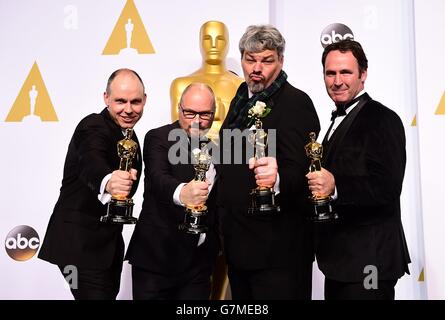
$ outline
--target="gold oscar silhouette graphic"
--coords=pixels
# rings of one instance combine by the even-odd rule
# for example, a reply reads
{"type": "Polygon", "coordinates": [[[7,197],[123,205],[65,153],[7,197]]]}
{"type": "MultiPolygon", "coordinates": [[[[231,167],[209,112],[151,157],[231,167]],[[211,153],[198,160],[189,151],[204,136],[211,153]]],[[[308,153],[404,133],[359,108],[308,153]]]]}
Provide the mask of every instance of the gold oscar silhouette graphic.
{"type": "Polygon", "coordinates": [[[43,122],[50,121],[59,121],[39,68],[35,61],[18,95],[5,120],[5,122],[21,122],[30,118],[36,118],[43,122]]]}
{"type": "MultiPolygon", "coordinates": [[[[320,196],[311,195],[309,199],[313,206],[313,214],[311,217],[312,220],[317,222],[326,221],[330,221],[338,218],[338,216],[333,210],[331,203],[331,197],[328,195],[318,195],[320,196]]],[[[321,171],[321,160],[323,151],[323,147],[320,143],[316,142],[316,135],[314,132],[310,132],[309,135],[310,139],[309,143],[305,145],[306,154],[311,160],[309,168],[309,172],[321,171]]]]}
{"type": "MultiPolygon", "coordinates": [[[[121,195],[112,195],[112,200],[108,203],[107,214],[99,219],[103,222],[117,224],[135,224],[138,220],[134,217],[132,217],[134,203],[132,199],[121,195]]],[[[121,140],[117,143],[117,147],[118,155],[120,159],[119,170],[128,171],[132,168],[132,163],[137,153],[138,145],[135,141],[131,139],[133,132],[133,128],[127,128],[126,131],[125,138],[121,140]]]]}
{"type": "Polygon", "coordinates": [[[445,113],[445,91],[444,91],[441,98],[438,106],[435,112],[435,115],[444,115],[445,113]]]}
{"type": "Polygon", "coordinates": [[[145,27],[137,8],[133,0],[127,0],[125,5],[103,50],[102,55],[116,55],[121,54],[131,56],[138,54],[154,54],[155,51],[145,27]]]}
{"type": "Polygon", "coordinates": [[[205,83],[211,87],[215,94],[216,105],[215,116],[212,126],[207,136],[211,139],[215,141],[221,126],[228,111],[230,103],[236,92],[239,86],[244,80],[236,75],[232,72],[227,70],[225,60],[228,52],[229,44],[229,37],[227,28],[224,23],[217,21],[207,21],[202,26],[200,30],[200,46],[202,58],[202,67],[188,76],[177,78],[173,81],[170,88],[171,103],[171,114],[173,122],[178,119],[178,106],[182,92],[190,83],[197,82],[205,83]]]}

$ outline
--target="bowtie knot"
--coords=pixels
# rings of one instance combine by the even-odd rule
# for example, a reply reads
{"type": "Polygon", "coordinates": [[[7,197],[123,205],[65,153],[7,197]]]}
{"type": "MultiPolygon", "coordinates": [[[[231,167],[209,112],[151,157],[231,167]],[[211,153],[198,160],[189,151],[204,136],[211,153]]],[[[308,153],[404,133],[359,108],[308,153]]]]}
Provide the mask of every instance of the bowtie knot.
{"type": "Polygon", "coordinates": [[[346,110],[345,105],[337,105],[336,108],[336,110],[332,111],[331,117],[331,121],[335,120],[335,118],[339,116],[343,116],[346,115],[346,110]]]}
{"type": "Polygon", "coordinates": [[[343,116],[347,115],[346,114],[346,110],[355,103],[360,100],[361,96],[355,98],[349,102],[345,104],[340,104],[336,105],[336,110],[333,111],[331,115],[331,121],[334,121],[336,117],[343,116]]]}

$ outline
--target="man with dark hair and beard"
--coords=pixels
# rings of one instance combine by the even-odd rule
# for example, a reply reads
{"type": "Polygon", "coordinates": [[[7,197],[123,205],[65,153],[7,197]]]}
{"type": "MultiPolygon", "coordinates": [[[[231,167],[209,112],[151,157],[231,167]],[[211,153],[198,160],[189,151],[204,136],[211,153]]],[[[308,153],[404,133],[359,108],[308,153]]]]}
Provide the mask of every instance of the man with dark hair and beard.
{"type": "Polygon", "coordinates": [[[220,143],[224,151],[219,168],[219,184],[218,201],[224,248],[233,299],[311,299],[313,251],[311,226],[306,218],[308,188],[305,179],[309,164],[304,149],[309,132],[319,132],[319,122],[313,103],[307,94],[287,83],[287,74],[282,70],[284,57],[285,40],[275,27],[268,25],[256,25],[248,27],[239,44],[245,81],[240,86],[231,103],[229,111],[220,131],[220,143]],[[228,139],[224,131],[237,129],[246,130],[251,128],[252,120],[249,116],[257,102],[264,102],[267,111],[261,119],[263,129],[270,134],[274,129],[276,134],[276,143],[269,143],[268,152],[277,155],[250,159],[246,156],[247,142],[239,146],[228,139]],[[273,188],[276,194],[275,199],[281,210],[274,215],[258,217],[248,214],[250,192],[258,186],[273,188]],[[237,164],[236,158],[242,155],[242,163],[237,164]],[[228,146],[231,152],[225,152],[228,146]]]}

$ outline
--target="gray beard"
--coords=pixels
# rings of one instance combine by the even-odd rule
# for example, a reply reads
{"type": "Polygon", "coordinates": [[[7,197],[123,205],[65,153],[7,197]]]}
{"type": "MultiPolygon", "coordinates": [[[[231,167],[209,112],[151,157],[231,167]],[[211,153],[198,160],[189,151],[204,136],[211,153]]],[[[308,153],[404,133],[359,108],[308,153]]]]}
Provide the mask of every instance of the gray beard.
{"type": "Polygon", "coordinates": [[[248,84],[248,86],[249,90],[254,94],[258,93],[264,90],[264,84],[260,82],[251,82],[246,84],[248,84]]]}

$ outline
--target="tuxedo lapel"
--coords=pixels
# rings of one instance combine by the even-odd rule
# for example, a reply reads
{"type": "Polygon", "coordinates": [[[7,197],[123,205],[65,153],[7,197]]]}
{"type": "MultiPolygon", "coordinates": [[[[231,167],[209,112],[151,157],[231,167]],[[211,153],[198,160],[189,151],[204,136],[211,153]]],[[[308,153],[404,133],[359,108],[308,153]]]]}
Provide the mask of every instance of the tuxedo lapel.
{"type": "Polygon", "coordinates": [[[141,152],[142,146],[139,142],[139,141],[135,132],[134,133],[132,138],[138,145],[137,152],[135,162],[136,162],[134,166],[139,172],[142,167],[142,154],[141,152]]]}
{"type": "Polygon", "coordinates": [[[365,92],[357,105],[347,115],[332,135],[328,142],[327,138],[332,126],[332,123],[323,140],[324,152],[324,159],[323,163],[329,163],[331,159],[335,159],[335,156],[338,151],[338,147],[346,135],[355,119],[365,104],[372,99],[365,92]]]}
{"type": "Polygon", "coordinates": [[[119,125],[117,125],[111,117],[109,112],[107,108],[104,108],[101,113],[101,115],[105,118],[106,122],[111,129],[115,138],[119,141],[120,140],[125,137],[123,136],[122,129],[119,125]]]}
{"type": "Polygon", "coordinates": [[[194,169],[191,163],[191,145],[188,138],[187,133],[183,130],[181,128],[178,121],[176,121],[170,125],[169,124],[168,134],[173,130],[182,130],[180,134],[174,134],[175,140],[168,140],[167,135],[165,138],[165,142],[168,150],[176,144],[179,144],[179,150],[175,146],[175,150],[179,151],[178,157],[181,154],[181,159],[179,163],[175,164],[171,164],[171,168],[173,176],[180,180],[188,181],[189,177],[194,175],[194,169]],[[186,154],[188,159],[183,159],[182,154],[186,154]],[[186,161],[185,163],[182,161],[186,161]]]}

